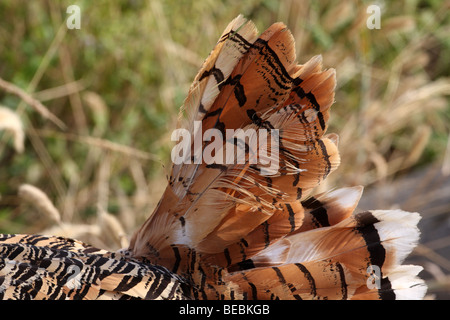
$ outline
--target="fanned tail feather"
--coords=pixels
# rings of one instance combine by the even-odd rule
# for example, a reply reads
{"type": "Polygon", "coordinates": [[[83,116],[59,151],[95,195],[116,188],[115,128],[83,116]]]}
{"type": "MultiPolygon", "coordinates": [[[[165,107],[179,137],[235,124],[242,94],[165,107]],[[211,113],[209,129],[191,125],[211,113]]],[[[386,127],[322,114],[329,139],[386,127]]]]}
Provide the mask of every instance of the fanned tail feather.
{"type": "Polygon", "coordinates": [[[322,56],[315,56],[302,66],[295,62],[294,38],[283,23],[274,24],[259,36],[253,23],[240,16],[230,23],[196,77],[182,109],[187,118],[180,126],[188,130],[193,139],[188,141],[189,152],[181,162],[173,165],[167,189],[154,213],[132,239],[130,249],[134,257],[164,266],[190,280],[196,287],[195,298],[212,299],[351,299],[407,297],[422,298],[426,288],[417,276],[419,268],[400,265],[417,241],[419,233],[416,227],[419,215],[396,211],[376,211],[354,214],[355,209],[362,193],[362,187],[345,188],[312,197],[311,192],[340,164],[337,134],[326,134],[330,106],[334,103],[335,69],[322,70],[322,56]],[[236,147],[233,155],[244,154],[245,162],[228,162],[223,153],[230,147],[236,147]],[[225,138],[228,129],[241,130],[245,135],[221,140],[209,129],[214,129],[225,138]],[[379,279],[367,272],[370,266],[378,266],[381,286],[373,288],[368,281],[379,279]],[[255,146],[253,137],[264,128],[269,136],[266,143],[255,146]],[[214,147],[214,163],[201,158],[214,147]],[[276,170],[267,166],[269,160],[277,158],[276,170]],[[263,154],[259,162],[251,163],[251,157],[263,154]],[[208,138],[196,142],[195,135],[208,138]]]}
{"type": "MultiPolygon", "coordinates": [[[[232,22],[207,60],[197,76],[185,104],[186,112],[196,114],[195,119],[201,119],[201,127],[190,124],[186,126],[194,136],[199,130],[203,134],[209,129],[216,129],[223,133],[229,129],[242,129],[244,133],[259,129],[276,130],[279,143],[271,155],[277,158],[279,168],[271,175],[262,175],[263,165],[246,163],[218,164],[196,163],[195,154],[199,147],[192,143],[192,163],[174,164],[168,187],[158,207],[134,238],[131,247],[135,256],[144,256],[152,262],[170,266],[173,261],[173,245],[185,245],[200,252],[212,254],[221,254],[225,246],[230,245],[247,235],[254,239],[268,221],[277,223],[282,231],[287,222],[289,230],[299,228],[302,218],[299,214],[293,219],[292,206],[299,206],[292,202],[302,198],[339,165],[336,135],[322,137],[328,117],[328,110],[334,98],[335,77],[334,70],[322,71],[320,55],[303,65],[297,65],[295,61],[294,41],[291,34],[283,24],[279,23],[273,25],[255,40],[256,30],[251,22],[243,22],[239,17],[232,22]],[[214,63],[218,61],[222,50],[229,42],[236,43],[235,37],[247,49],[243,54],[234,67],[224,72],[214,63]],[[200,81],[213,84],[219,77],[222,81],[215,84],[221,89],[216,94],[210,95],[206,107],[202,102],[207,91],[197,96],[200,81]],[[247,224],[241,223],[249,216],[248,211],[253,213],[247,224]],[[211,102],[211,96],[216,98],[211,102]]],[[[236,146],[237,154],[240,143],[245,146],[245,157],[248,161],[249,154],[261,154],[261,149],[272,149],[272,140],[263,146],[253,148],[238,138],[230,142],[236,146]]],[[[284,232],[274,232],[265,245],[282,237],[284,232]]],[[[228,147],[230,141],[224,140],[222,147],[228,147]]],[[[202,150],[208,146],[203,142],[201,146],[202,150]]]]}

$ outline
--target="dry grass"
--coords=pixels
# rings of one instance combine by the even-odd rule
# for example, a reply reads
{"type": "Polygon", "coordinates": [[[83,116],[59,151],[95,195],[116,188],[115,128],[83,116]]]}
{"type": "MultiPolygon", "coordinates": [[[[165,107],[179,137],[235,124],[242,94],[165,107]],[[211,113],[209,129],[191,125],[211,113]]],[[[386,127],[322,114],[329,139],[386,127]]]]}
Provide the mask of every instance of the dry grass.
{"type": "Polygon", "coordinates": [[[0,130],[9,131],[13,136],[13,142],[14,148],[16,152],[21,153],[24,151],[24,143],[25,135],[22,122],[19,116],[16,112],[8,108],[0,106],[0,130]]]}
{"type": "MultiPolygon", "coordinates": [[[[325,189],[359,184],[383,188],[415,169],[432,164],[438,167],[445,181],[450,171],[450,110],[448,98],[450,94],[450,63],[448,59],[450,23],[448,1],[416,1],[384,2],[380,31],[366,28],[366,7],[373,2],[351,1],[280,1],[262,0],[240,1],[180,1],[170,0],[97,2],[77,1],[82,9],[81,30],[68,30],[65,25],[65,9],[74,1],[3,1],[0,7],[0,47],[5,48],[0,55],[0,104],[7,108],[7,121],[0,118],[0,232],[61,234],[114,250],[127,245],[127,238],[151,212],[165,186],[165,176],[169,166],[170,134],[175,127],[178,109],[197,70],[227,23],[240,13],[254,20],[261,31],[275,21],[284,21],[292,31],[296,41],[298,60],[302,62],[317,54],[322,54],[325,67],[336,67],[338,86],[329,132],[339,133],[342,165],[320,188],[325,189]],[[53,219],[42,219],[42,207],[23,205],[24,183],[40,189],[42,203],[52,204],[53,219]],[[21,134],[26,137],[23,147],[21,134]]],[[[430,281],[436,281],[448,289],[448,256],[432,261],[430,281]]],[[[417,254],[431,256],[438,251],[433,246],[422,244],[417,254]]],[[[448,218],[448,203],[436,211],[435,215],[448,218]]],[[[439,190],[430,189],[426,194],[427,199],[438,198],[439,190]]],[[[450,245],[448,238],[443,237],[440,246],[450,245]]],[[[416,193],[414,199],[424,199],[423,193],[416,193]]],[[[419,211],[420,207],[410,205],[409,210],[419,211]]],[[[396,205],[394,198],[387,206],[396,205]]]]}
{"type": "Polygon", "coordinates": [[[67,129],[63,122],[50,112],[40,101],[35,99],[29,95],[24,91],[18,87],[13,84],[6,81],[0,78],[0,89],[10,94],[17,96],[23,101],[34,108],[40,115],[46,119],[48,119],[58,126],[61,129],[67,129]]]}

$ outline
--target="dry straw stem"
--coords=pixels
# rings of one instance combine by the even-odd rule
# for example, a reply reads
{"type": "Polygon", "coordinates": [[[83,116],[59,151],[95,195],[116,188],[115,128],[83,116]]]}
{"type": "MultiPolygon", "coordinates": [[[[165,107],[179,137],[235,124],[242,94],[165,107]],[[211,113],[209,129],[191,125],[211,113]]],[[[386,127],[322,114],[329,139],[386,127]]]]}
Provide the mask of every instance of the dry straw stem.
{"type": "Polygon", "coordinates": [[[111,236],[117,244],[124,248],[128,247],[129,243],[126,232],[124,230],[123,226],[115,216],[107,212],[99,205],[97,210],[99,225],[104,235],[111,236]]]}
{"type": "Polygon", "coordinates": [[[61,217],[59,212],[45,193],[36,187],[28,184],[24,184],[19,187],[19,191],[18,193],[20,198],[29,204],[37,208],[40,212],[53,221],[59,224],[61,223],[61,217]]]}
{"type": "Polygon", "coordinates": [[[414,254],[419,254],[426,257],[438,265],[444,268],[449,272],[450,270],[450,261],[445,257],[439,254],[435,251],[431,249],[427,246],[422,244],[419,244],[414,250],[414,254]]]}
{"type": "Polygon", "coordinates": [[[104,160],[99,168],[98,177],[98,181],[97,194],[98,192],[97,207],[98,223],[101,229],[103,234],[110,238],[117,244],[124,248],[128,246],[128,242],[126,233],[122,225],[116,217],[108,213],[103,209],[108,205],[109,193],[109,186],[111,163],[111,158],[108,153],[104,158],[104,160]]]}
{"type": "Polygon", "coordinates": [[[25,136],[21,119],[17,114],[17,113],[10,109],[0,105],[0,130],[6,130],[10,131],[13,135],[14,149],[15,147],[16,152],[21,153],[24,151],[24,144],[25,136]]]}
{"type": "Polygon", "coordinates": [[[66,125],[58,118],[53,114],[39,101],[35,99],[27,93],[20,88],[11,83],[8,82],[0,78],[0,87],[7,92],[17,96],[23,100],[26,103],[32,107],[40,114],[45,118],[48,119],[58,126],[61,129],[66,129],[66,125]]]}
{"type": "Polygon", "coordinates": [[[447,144],[442,167],[442,174],[446,176],[450,175],[450,132],[447,139],[447,144]]]}
{"type": "Polygon", "coordinates": [[[136,215],[133,206],[130,202],[131,202],[126,193],[120,185],[119,183],[114,183],[112,186],[114,191],[114,195],[118,202],[120,208],[119,215],[120,220],[124,228],[129,231],[134,230],[136,223],[136,215]]]}
{"type": "Polygon", "coordinates": [[[87,86],[84,80],[73,81],[59,86],[47,89],[37,92],[33,93],[33,97],[38,100],[42,102],[56,99],[64,97],[84,90],[87,86]]]}
{"type": "Polygon", "coordinates": [[[144,160],[151,160],[156,161],[160,159],[156,155],[124,145],[120,144],[107,140],[90,136],[82,136],[70,133],[62,133],[50,130],[35,130],[39,135],[47,137],[55,137],[82,143],[108,150],[121,153],[126,155],[144,160]]]}
{"type": "Polygon", "coordinates": [[[96,245],[101,244],[106,247],[101,240],[102,232],[101,228],[96,224],[83,224],[67,223],[63,222],[58,225],[52,226],[42,231],[42,234],[56,235],[73,239],[83,239],[95,241],[96,245]]]}

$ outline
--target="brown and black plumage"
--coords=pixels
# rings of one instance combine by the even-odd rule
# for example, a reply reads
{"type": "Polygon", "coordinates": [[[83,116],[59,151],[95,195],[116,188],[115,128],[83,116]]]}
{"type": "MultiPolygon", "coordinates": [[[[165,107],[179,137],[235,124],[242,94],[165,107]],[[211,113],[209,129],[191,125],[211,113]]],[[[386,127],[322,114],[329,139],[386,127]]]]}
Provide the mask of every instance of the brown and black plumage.
{"type": "MultiPolygon", "coordinates": [[[[401,264],[417,243],[419,214],[396,210],[353,213],[362,194],[362,187],[344,188],[313,196],[312,191],[340,164],[337,134],[326,134],[331,105],[334,101],[335,73],[333,69],[323,70],[320,56],[314,57],[304,64],[296,64],[293,36],[283,23],[275,23],[259,36],[253,23],[239,16],[229,24],[195,78],[182,108],[180,126],[192,134],[207,134],[209,129],[216,129],[225,134],[227,129],[257,130],[277,130],[279,144],[277,150],[278,170],[264,175],[265,165],[260,163],[208,163],[204,161],[189,161],[173,164],[167,187],[154,212],[132,237],[130,247],[119,252],[107,252],[74,240],[50,236],[24,235],[1,235],[0,240],[0,298],[7,299],[403,299],[421,299],[426,291],[426,285],[416,276],[422,268],[401,264]]],[[[270,148],[272,142],[253,149],[237,138],[230,142],[243,152],[247,160],[261,148],[270,148]]],[[[213,142],[209,141],[196,145],[192,144],[193,154],[202,154],[213,142]]]]}

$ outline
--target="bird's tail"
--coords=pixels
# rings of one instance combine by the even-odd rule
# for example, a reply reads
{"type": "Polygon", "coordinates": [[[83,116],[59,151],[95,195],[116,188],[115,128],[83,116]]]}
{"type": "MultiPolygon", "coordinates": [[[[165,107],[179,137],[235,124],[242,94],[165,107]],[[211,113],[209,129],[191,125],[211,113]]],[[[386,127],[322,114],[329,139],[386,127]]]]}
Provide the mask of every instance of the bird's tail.
{"type": "Polygon", "coordinates": [[[416,277],[419,268],[399,265],[417,242],[419,233],[416,227],[419,215],[397,211],[376,211],[353,214],[362,191],[359,187],[336,190],[318,197],[311,197],[312,190],[339,166],[338,136],[334,134],[325,135],[330,107],[334,101],[335,73],[333,69],[323,70],[321,56],[316,56],[301,66],[295,62],[294,38],[283,23],[274,24],[259,36],[253,23],[238,15],[228,26],[195,78],[182,109],[179,127],[172,136],[178,143],[172,151],[173,164],[167,187],[155,211],[134,235],[129,249],[134,257],[163,266],[189,279],[195,285],[194,298],[236,298],[261,299],[324,298],[420,297],[424,292],[423,282],[416,277]]]}

